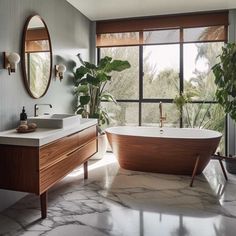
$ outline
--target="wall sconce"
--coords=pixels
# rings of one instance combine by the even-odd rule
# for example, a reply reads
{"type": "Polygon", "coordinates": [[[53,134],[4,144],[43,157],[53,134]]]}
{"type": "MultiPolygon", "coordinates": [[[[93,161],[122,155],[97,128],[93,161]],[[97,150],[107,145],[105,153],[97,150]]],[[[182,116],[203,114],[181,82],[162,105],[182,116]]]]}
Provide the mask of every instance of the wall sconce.
{"type": "Polygon", "coordinates": [[[63,78],[64,74],[66,71],[66,66],[62,64],[58,64],[60,65],[55,65],[55,74],[56,78],[59,78],[60,80],[60,82],[63,78]]]}
{"type": "Polygon", "coordinates": [[[4,68],[8,70],[8,74],[10,75],[11,73],[15,73],[17,69],[17,65],[20,61],[20,57],[19,54],[15,53],[11,53],[7,54],[6,52],[3,52],[4,64],[4,68]]]}

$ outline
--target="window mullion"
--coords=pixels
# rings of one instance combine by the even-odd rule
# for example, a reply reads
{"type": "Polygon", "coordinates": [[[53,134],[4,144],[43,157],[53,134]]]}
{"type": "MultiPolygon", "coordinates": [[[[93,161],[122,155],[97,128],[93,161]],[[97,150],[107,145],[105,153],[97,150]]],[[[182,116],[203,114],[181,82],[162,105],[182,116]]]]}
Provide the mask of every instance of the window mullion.
{"type": "Polygon", "coordinates": [[[144,75],[143,68],[143,47],[141,44],[139,47],[139,126],[143,125],[142,124],[142,104],[141,102],[143,98],[143,73],[144,75]]]}
{"type": "MultiPolygon", "coordinates": [[[[180,31],[180,63],[179,61],[180,65],[179,78],[180,86],[180,90],[179,92],[181,95],[184,91],[184,60],[183,62],[184,58],[184,52],[183,43],[184,39],[183,34],[183,28],[181,28],[180,31]]],[[[181,107],[180,118],[180,126],[182,129],[183,125],[183,110],[181,107]]]]}

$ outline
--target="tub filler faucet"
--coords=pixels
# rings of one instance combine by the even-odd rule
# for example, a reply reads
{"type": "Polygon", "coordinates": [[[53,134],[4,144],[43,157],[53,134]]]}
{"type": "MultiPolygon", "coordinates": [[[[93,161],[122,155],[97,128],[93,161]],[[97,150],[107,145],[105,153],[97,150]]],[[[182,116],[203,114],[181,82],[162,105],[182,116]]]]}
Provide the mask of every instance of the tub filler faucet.
{"type": "Polygon", "coordinates": [[[163,115],[162,102],[160,102],[159,105],[159,109],[160,113],[159,122],[160,128],[163,128],[163,121],[167,120],[166,119],[166,114],[164,117],[163,115]]]}

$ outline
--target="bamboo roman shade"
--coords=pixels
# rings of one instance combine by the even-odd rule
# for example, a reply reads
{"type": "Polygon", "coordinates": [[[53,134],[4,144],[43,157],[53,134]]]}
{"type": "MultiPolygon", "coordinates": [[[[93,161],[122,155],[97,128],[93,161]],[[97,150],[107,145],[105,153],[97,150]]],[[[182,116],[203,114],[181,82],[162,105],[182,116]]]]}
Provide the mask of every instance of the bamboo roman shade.
{"type": "Polygon", "coordinates": [[[211,41],[227,41],[228,15],[228,11],[216,11],[218,12],[213,12],[193,14],[169,15],[142,18],[122,19],[118,20],[100,21],[96,21],[97,47],[106,47],[111,46],[156,44],[169,43],[188,42],[211,41]]]}

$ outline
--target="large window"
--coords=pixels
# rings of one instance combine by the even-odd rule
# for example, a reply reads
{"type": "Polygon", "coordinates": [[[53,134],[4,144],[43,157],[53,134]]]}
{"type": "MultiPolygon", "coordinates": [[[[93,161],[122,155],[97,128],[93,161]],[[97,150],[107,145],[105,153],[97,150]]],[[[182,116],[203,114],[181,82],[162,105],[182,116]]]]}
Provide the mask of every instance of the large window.
{"type": "Polygon", "coordinates": [[[131,46],[129,47],[119,47],[103,48],[101,51],[101,57],[108,56],[112,57],[114,59],[128,60],[131,65],[131,68],[122,72],[118,73],[113,73],[112,77],[112,81],[107,83],[106,88],[108,90],[113,94],[116,99],[121,100],[133,99],[135,100],[139,99],[139,47],[137,46],[131,46]]]}
{"type": "Polygon", "coordinates": [[[218,62],[217,57],[220,53],[222,47],[224,43],[222,42],[211,42],[209,43],[190,43],[184,44],[183,52],[184,74],[184,90],[189,93],[193,93],[193,99],[200,101],[213,101],[215,96],[216,86],[214,82],[214,76],[211,69],[214,64],[218,62]]]}
{"type": "MultiPolygon", "coordinates": [[[[181,27],[178,29],[166,29],[146,31],[122,34],[107,33],[99,37],[98,53],[99,57],[110,56],[116,59],[128,60],[131,64],[131,68],[119,74],[114,74],[111,82],[106,88],[114,95],[118,101],[118,105],[112,105],[107,102],[106,106],[112,118],[111,126],[118,125],[128,125],[159,126],[159,102],[163,102],[163,109],[167,119],[164,125],[170,127],[193,127],[213,129],[224,133],[225,129],[225,116],[223,111],[219,105],[215,102],[215,93],[216,87],[214,83],[214,77],[211,70],[212,66],[217,63],[217,58],[226,39],[226,29],[225,25],[216,25],[218,26],[190,27],[181,27]],[[191,94],[192,100],[183,108],[183,112],[180,114],[172,100],[182,93],[191,94]],[[107,39],[102,42],[102,38],[107,39]]],[[[225,140],[223,139],[220,147],[223,152],[225,140]]]]}
{"type": "Polygon", "coordinates": [[[161,98],[159,99],[166,98],[174,98],[179,92],[180,87],[179,76],[179,62],[180,48],[179,44],[171,44],[169,45],[152,45],[144,46],[143,49],[143,98],[161,98]]]}

